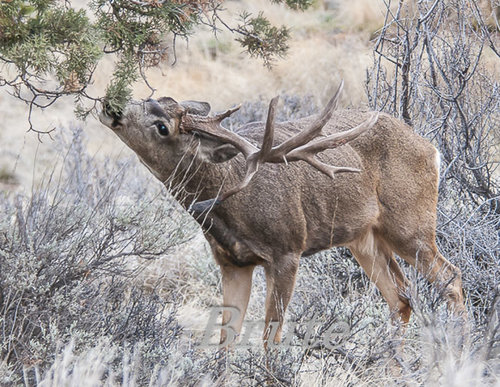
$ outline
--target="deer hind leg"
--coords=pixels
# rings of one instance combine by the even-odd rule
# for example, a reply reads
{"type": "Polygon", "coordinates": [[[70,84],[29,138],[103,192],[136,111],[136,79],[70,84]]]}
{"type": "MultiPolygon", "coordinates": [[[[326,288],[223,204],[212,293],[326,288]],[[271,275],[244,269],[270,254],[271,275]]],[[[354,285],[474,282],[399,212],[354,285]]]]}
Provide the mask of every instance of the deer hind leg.
{"type": "Polygon", "coordinates": [[[264,348],[267,349],[270,340],[277,344],[281,341],[282,331],[286,309],[293,293],[300,255],[291,254],[284,256],[277,260],[273,266],[266,266],[265,269],[267,290],[266,293],[266,310],[264,334],[263,335],[264,348]]]}
{"type": "Polygon", "coordinates": [[[402,242],[394,246],[395,252],[409,263],[416,267],[416,269],[430,281],[444,287],[449,308],[458,314],[465,314],[465,307],[462,288],[461,270],[445,259],[436,246],[434,233],[433,232],[426,236],[421,234],[417,237],[402,242]]]}
{"type": "Polygon", "coordinates": [[[406,325],[410,319],[411,311],[408,299],[403,294],[408,286],[408,282],[395,259],[391,248],[378,236],[370,229],[360,238],[348,246],[357,261],[363,269],[369,278],[377,287],[388,304],[391,311],[396,316],[406,325]]]}

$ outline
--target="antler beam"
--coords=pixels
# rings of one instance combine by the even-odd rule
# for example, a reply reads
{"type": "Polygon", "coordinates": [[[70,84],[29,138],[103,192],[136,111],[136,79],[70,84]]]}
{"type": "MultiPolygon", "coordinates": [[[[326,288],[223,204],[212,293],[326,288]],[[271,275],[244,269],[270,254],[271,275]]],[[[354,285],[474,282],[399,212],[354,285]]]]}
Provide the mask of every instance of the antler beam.
{"type": "Polygon", "coordinates": [[[183,116],[182,122],[180,127],[181,133],[198,132],[203,132],[208,134],[236,147],[237,149],[241,151],[246,158],[259,150],[256,147],[244,138],[231,131],[224,128],[221,125],[222,120],[228,117],[241,108],[241,104],[237,106],[217,115],[213,117],[203,117],[195,115],[187,114],[183,116]]]}

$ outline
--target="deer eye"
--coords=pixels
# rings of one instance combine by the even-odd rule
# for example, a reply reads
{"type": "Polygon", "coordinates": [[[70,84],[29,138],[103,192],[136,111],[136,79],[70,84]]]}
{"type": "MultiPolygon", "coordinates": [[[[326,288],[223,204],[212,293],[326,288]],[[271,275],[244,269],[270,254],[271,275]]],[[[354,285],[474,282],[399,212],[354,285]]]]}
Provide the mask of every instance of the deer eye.
{"type": "Polygon", "coordinates": [[[169,131],[167,127],[164,123],[160,122],[156,122],[155,124],[158,130],[159,134],[163,136],[167,136],[169,133],[169,131]]]}

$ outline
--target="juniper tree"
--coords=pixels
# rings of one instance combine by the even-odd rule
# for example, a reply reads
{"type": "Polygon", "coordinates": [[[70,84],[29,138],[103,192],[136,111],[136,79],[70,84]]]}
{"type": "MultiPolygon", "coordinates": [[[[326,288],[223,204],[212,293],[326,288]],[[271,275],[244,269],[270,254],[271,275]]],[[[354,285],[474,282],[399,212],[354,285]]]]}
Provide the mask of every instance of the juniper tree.
{"type": "MultiPolygon", "coordinates": [[[[235,38],[250,55],[261,58],[266,66],[270,66],[274,59],[286,55],[289,30],[284,26],[273,26],[262,13],[255,15],[243,13],[237,21],[226,21],[220,15],[222,8],[222,0],[189,0],[184,2],[163,0],[89,0],[85,9],[78,9],[68,0],[0,0],[0,62],[3,66],[4,74],[0,74],[0,86],[9,87],[12,94],[29,105],[29,119],[34,108],[47,108],[63,95],[74,95],[77,114],[84,117],[95,107],[98,101],[106,100],[106,106],[113,112],[119,112],[131,96],[130,84],[141,77],[147,83],[144,71],[147,67],[157,66],[167,55],[166,35],[173,37],[173,45],[178,37],[188,38],[194,31],[195,27],[202,24],[210,26],[216,32],[222,28],[233,32],[235,38]],[[117,59],[114,73],[104,96],[91,96],[86,89],[92,81],[97,64],[105,55],[115,54],[117,59]],[[83,102],[93,101],[92,107],[85,110],[83,102]]],[[[292,9],[303,10],[311,5],[312,0],[273,0],[285,4],[292,9]]],[[[30,129],[34,129],[30,119],[30,129]]]]}

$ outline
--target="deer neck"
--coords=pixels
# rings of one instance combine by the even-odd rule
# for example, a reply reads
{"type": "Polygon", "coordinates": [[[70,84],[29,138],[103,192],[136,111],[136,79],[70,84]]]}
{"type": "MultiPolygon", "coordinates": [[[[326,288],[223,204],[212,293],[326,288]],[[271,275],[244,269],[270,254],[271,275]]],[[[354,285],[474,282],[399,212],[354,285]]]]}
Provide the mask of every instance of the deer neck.
{"type": "Polygon", "coordinates": [[[209,199],[216,197],[227,188],[237,184],[238,180],[241,176],[239,165],[241,163],[240,156],[226,162],[218,164],[205,161],[196,155],[186,151],[181,157],[175,168],[162,179],[164,183],[172,192],[183,207],[188,208],[192,203],[209,199]]]}

